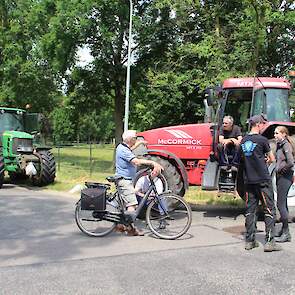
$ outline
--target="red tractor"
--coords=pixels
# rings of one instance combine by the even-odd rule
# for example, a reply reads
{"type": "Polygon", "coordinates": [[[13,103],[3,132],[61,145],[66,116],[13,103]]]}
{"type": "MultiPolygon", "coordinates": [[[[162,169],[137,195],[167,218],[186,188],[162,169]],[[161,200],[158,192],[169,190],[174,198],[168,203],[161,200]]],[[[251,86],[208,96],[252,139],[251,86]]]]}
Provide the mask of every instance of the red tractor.
{"type": "Polygon", "coordinates": [[[252,115],[264,113],[269,121],[265,126],[263,133],[270,141],[272,147],[274,130],[277,125],[286,125],[291,135],[295,135],[295,123],[291,122],[289,100],[291,85],[289,81],[282,78],[256,77],[254,78],[231,78],[224,81],[218,95],[213,95],[214,89],[208,89],[207,94],[204,98],[205,110],[205,123],[173,126],[165,127],[138,133],[138,137],[148,142],[144,155],[158,162],[165,168],[164,175],[169,189],[182,196],[185,192],[189,185],[202,185],[202,189],[236,192],[243,198],[243,181],[242,168],[235,173],[230,172],[223,176],[219,169],[217,147],[220,128],[224,115],[230,115],[234,118],[235,124],[240,126],[244,135],[248,130],[247,119],[252,115]]]}

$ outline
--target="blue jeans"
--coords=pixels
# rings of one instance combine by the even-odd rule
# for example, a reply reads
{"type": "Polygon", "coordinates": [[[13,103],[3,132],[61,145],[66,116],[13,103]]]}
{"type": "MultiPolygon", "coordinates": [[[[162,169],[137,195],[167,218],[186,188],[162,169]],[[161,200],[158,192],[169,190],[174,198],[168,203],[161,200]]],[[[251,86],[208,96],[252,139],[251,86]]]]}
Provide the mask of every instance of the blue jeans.
{"type": "Polygon", "coordinates": [[[220,166],[224,166],[231,165],[238,166],[240,162],[240,147],[233,144],[230,144],[225,147],[221,144],[219,144],[218,147],[219,160],[219,164],[220,166]]]}
{"type": "MultiPolygon", "coordinates": [[[[158,208],[158,209],[160,213],[160,215],[164,215],[164,210],[166,211],[168,210],[167,205],[165,201],[166,200],[162,200],[162,202],[160,197],[159,200],[160,201],[158,205],[157,204],[158,208]]],[[[138,195],[136,195],[138,203],[140,203],[142,200],[144,198],[138,195]]],[[[143,208],[145,208],[146,209],[150,202],[150,200],[147,200],[145,203],[143,208]]]]}

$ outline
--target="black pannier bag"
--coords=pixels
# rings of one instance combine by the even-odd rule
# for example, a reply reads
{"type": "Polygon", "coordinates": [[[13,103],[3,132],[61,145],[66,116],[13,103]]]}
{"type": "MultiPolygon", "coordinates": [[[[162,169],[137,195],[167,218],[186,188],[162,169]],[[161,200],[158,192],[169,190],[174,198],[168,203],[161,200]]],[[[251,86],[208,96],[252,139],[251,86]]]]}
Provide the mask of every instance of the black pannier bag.
{"type": "Polygon", "coordinates": [[[111,186],[108,184],[93,182],[85,182],[85,186],[88,188],[108,188],[111,186]]]}
{"type": "Polygon", "coordinates": [[[106,193],[107,187],[102,185],[95,187],[86,188],[81,191],[81,210],[87,210],[102,211],[106,210],[106,193]]]}

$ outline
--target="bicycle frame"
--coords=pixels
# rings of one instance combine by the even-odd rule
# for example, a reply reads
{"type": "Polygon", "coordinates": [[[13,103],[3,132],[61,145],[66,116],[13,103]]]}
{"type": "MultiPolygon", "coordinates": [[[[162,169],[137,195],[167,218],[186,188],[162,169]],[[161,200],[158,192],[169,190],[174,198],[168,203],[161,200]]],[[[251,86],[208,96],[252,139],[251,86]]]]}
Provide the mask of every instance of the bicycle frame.
{"type": "MultiPolygon", "coordinates": [[[[167,209],[161,203],[155,184],[152,178],[149,173],[148,177],[149,176],[150,185],[147,191],[144,195],[144,196],[138,205],[137,209],[135,210],[134,215],[135,219],[137,218],[149,197],[152,192],[156,193],[154,194],[156,195],[152,196],[153,199],[157,199],[165,215],[167,215],[167,209]]],[[[112,222],[122,223],[126,223],[126,214],[124,214],[125,209],[124,202],[124,201],[119,193],[117,188],[117,193],[116,191],[117,196],[115,198],[118,202],[120,209],[121,212],[119,213],[110,212],[106,211],[106,214],[101,219],[106,220],[112,222]]]]}
{"type": "Polygon", "coordinates": [[[143,198],[139,204],[138,207],[135,212],[136,217],[139,215],[143,207],[150,196],[150,195],[154,190],[155,195],[151,197],[154,199],[157,199],[161,207],[161,208],[166,215],[167,213],[167,209],[162,204],[160,198],[159,200],[159,195],[157,191],[156,186],[150,174],[148,174],[149,178],[150,184],[148,191],[145,193],[143,198]]]}
{"type": "MultiPolygon", "coordinates": [[[[149,170],[143,176],[142,171],[137,175],[148,177],[142,179],[141,185],[137,185],[141,192],[147,191],[141,196],[143,196],[136,209],[132,212],[126,210],[124,196],[120,194],[122,188],[118,186],[118,178],[112,177],[107,178],[109,182],[115,183],[117,189],[115,193],[108,192],[105,196],[107,204],[102,210],[89,210],[85,213],[82,212],[80,200],[77,204],[75,211],[75,218],[77,225],[82,232],[90,236],[98,237],[102,237],[108,234],[117,228],[118,231],[125,231],[129,233],[136,229],[133,224],[146,205],[145,220],[152,233],[159,238],[172,240],[180,237],[188,231],[192,221],[192,214],[189,204],[179,196],[167,190],[163,191],[158,185],[158,179],[153,179],[149,170]],[[176,204],[182,204],[181,212],[176,208],[176,204]],[[117,227],[118,224],[126,227],[117,227]]],[[[163,181],[162,177],[160,174],[158,178],[163,181]]]]}

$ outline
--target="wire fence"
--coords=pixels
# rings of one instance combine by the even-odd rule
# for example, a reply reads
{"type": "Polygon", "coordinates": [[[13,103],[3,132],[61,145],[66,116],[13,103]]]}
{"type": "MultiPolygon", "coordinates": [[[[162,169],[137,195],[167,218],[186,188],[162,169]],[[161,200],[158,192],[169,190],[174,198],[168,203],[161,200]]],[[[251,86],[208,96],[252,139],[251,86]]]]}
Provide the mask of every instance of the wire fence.
{"type": "Polygon", "coordinates": [[[52,151],[55,157],[56,167],[57,172],[61,173],[66,170],[72,172],[72,175],[78,174],[83,175],[89,175],[91,176],[95,173],[103,173],[101,172],[112,173],[114,166],[113,162],[114,154],[114,144],[107,144],[88,142],[81,143],[71,142],[66,143],[52,145],[52,151]]]}

